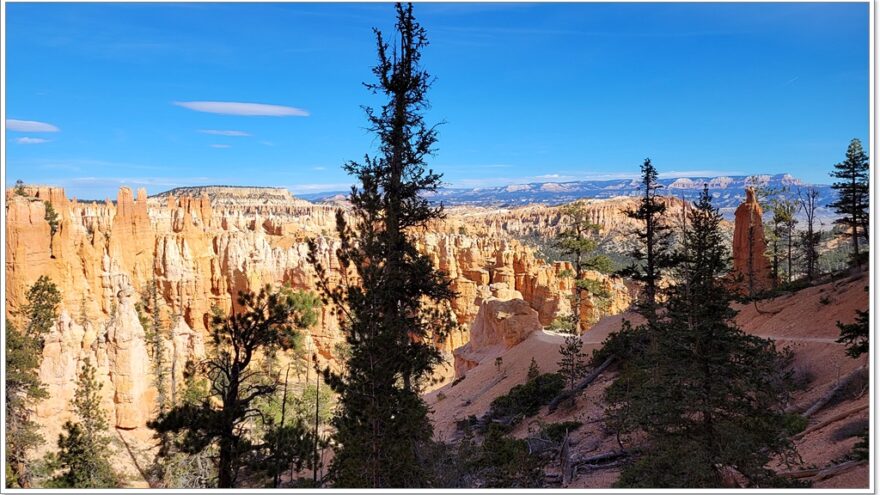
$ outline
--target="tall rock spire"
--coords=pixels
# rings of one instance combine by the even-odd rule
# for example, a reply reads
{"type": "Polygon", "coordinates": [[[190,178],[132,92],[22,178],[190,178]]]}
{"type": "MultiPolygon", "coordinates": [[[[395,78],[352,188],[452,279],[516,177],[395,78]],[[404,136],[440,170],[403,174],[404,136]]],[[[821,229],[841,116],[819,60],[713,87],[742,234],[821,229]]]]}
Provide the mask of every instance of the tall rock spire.
{"type": "Polygon", "coordinates": [[[754,294],[772,288],[772,276],[769,262],[765,255],[766,247],[762,218],[762,209],[757,200],[754,188],[746,187],[746,200],[736,208],[735,215],[735,224],[733,240],[733,267],[734,275],[738,278],[740,291],[745,294],[754,294]]]}

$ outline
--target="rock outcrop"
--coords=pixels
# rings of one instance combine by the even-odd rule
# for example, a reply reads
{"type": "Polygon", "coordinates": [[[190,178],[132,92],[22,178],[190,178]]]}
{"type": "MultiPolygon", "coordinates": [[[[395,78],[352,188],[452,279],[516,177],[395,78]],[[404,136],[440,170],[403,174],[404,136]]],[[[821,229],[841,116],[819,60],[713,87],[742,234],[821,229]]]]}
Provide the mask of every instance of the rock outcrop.
{"type": "MultiPolygon", "coordinates": [[[[70,415],[77,372],[86,358],[95,365],[113,427],[126,431],[127,438],[144,438],[144,448],[151,444],[146,422],[155,414],[157,393],[147,345],[136,304],[152,312],[152,304],[145,304],[145,294],[155,287],[158,294],[158,315],[166,338],[163,354],[173,382],[180,383],[186,363],[203,358],[212,307],[233,310],[238,291],[255,289],[266,284],[289,284],[293,289],[316,290],[316,273],[308,261],[307,239],[315,239],[318,257],[334,281],[342,278],[336,257],[335,216],[341,206],[310,204],[273,190],[265,200],[259,195],[262,190],[231,191],[208,188],[149,198],[144,190],[120,189],[115,202],[81,202],[67,199],[62,188],[27,187],[23,196],[7,190],[6,227],[6,315],[13,318],[25,302],[27,289],[44,274],[57,285],[62,295],[59,319],[47,338],[39,374],[50,395],[36,407],[46,438],[54,438],[70,415]],[[46,201],[54,207],[60,219],[54,236],[46,219],[46,201]]],[[[459,328],[438,345],[452,365],[453,351],[476,339],[474,353],[493,345],[510,346],[569,310],[574,281],[563,273],[571,270],[568,262],[547,263],[505,229],[512,223],[491,221],[451,210],[449,218],[415,234],[418,247],[450,278],[457,297],[449,301],[459,328]]],[[[305,342],[319,357],[320,365],[336,366],[335,349],[343,338],[331,307],[322,307],[317,325],[307,331],[305,342]]],[[[629,303],[629,291],[621,280],[594,273],[612,296],[610,305],[598,305],[588,297],[582,309],[592,319],[623,310],[629,303]]]]}
{"type": "Polygon", "coordinates": [[[522,297],[518,291],[510,290],[505,283],[497,283],[490,287],[491,295],[482,302],[470,331],[470,341],[453,352],[455,372],[456,376],[461,376],[468,370],[478,365],[481,361],[501,354],[506,350],[522,342],[532,332],[541,330],[542,326],[537,313],[522,297]]]}
{"type": "Polygon", "coordinates": [[[753,294],[771,288],[773,284],[770,265],[765,255],[767,245],[765,239],[762,219],[763,211],[757,200],[754,189],[750,187],[746,189],[746,200],[735,210],[735,221],[733,239],[733,271],[738,289],[744,294],[753,294]]]}

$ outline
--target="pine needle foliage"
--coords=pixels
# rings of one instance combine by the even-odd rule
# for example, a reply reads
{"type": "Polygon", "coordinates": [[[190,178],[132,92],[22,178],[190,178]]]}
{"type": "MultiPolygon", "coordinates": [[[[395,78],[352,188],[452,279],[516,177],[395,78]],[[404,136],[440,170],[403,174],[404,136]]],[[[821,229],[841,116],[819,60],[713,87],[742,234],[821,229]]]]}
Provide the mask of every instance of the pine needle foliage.
{"type": "Polygon", "coordinates": [[[690,214],[691,230],[686,233],[687,254],[677,272],[676,283],[670,291],[663,318],[657,321],[653,342],[623,365],[620,376],[606,392],[608,426],[621,435],[644,439],[642,454],[623,470],[618,485],[627,487],[690,488],[722,487],[722,467],[733,466],[746,477],[751,487],[781,486],[787,483],[765,467],[772,456],[787,458],[795,452],[786,432],[786,415],[784,411],[792,387],[790,372],[785,371],[791,359],[790,353],[777,351],[772,341],[746,334],[733,323],[735,312],[730,306],[733,295],[723,282],[729,257],[719,227],[721,217],[705,187],[690,214]]]}
{"type": "Polygon", "coordinates": [[[869,180],[870,172],[868,155],[864,152],[860,139],[853,139],[848,146],[845,160],[835,165],[835,170],[829,175],[838,180],[830,186],[837,192],[837,199],[828,206],[834,209],[839,216],[834,222],[849,230],[849,234],[852,245],[851,258],[854,265],[861,265],[863,261],[860,251],[860,241],[862,237],[868,239],[869,215],[869,180]]]}
{"type": "Polygon", "coordinates": [[[106,432],[109,426],[107,415],[102,406],[100,392],[102,385],[97,381],[95,368],[87,357],[83,362],[78,378],[74,401],[74,406],[78,422],[67,421],[63,427],[64,432],[58,438],[58,459],[62,472],[54,481],[55,486],[69,488],[114,488],[122,486],[122,480],[112,467],[109,458],[110,439],[106,432]]]}
{"type": "Polygon", "coordinates": [[[650,159],[646,159],[641,167],[641,186],[642,194],[637,208],[624,212],[627,216],[639,222],[641,226],[632,232],[637,241],[630,254],[635,261],[619,273],[626,276],[644,285],[642,296],[635,306],[651,325],[656,319],[657,299],[661,277],[678,263],[672,248],[672,232],[663,220],[667,205],[659,198],[659,191],[663,187],[658,181],[658,172],[650,159]]]}
{"type": "Polygon", "coordinates": [[[200,364],[211,386],[205,396],[189,398],[183,403],[160,415],[147,425],[160,433],[179,433],[175,447],[184,453],[196,454],[210,448],[217,448],[217,487],[230,488],[236,486],[240,470],[252,455],[264,447],[249,435],[256,421],[263,421],[263,414],[254,401],[277,393],[278,381],[256,365],[254,359],[259,354],[267,355],[278,349],[292,349],[299,341],[297,330],[312,326],[317,320],[316,310],[317,298],[312,294],[284,289],[273,291],[269,285],[256,292],[239,293],[238,303],[241,310],[227,316],[219,312],[214,315],[212,334],[213,348],[210,357],[200,364]]]}
{"type": "Polygon", "coordinates": [[[428,462],[421,453],[432,438],[432,427],[427,416],[428,410],[418,391],[442,357],[435,345],[455,326],[448,302],[454,295],[446,275],[434,268],[430,259],[418,252],[412,233],[443,217],[442,206],[433,206],[425,197],[439,188],[442,177],[427,167],[426,159],[433,153],[437,137],[436,127],[426,125],[423,114],[428,107],[427,93],[432,77],[421,67],[421,52],[428,44],[425,30],[416,22],[411,4],[396,4],[397,23],[392,47],[380,31],[376,29],[378,64],[372,69],[377,81],[365,84],[366,88],[386,101],[379,109],[365,108],[370,130],[377,138],[378,148],[375,156],[366,156],[362,162],[350,162],[343,167],[360,182],[350,193],[352,224],[340,213],[337,217],[337,231],[342,242],[336,253],[343,273],[352,275],[340,284],[331,284],[326,268],[319,262],[314,242],[311,247],[311,260],[317,271],[324,296],[337,309],[349,350],[343,373],[324,371],[328,384],[339,394],[338,413],[333,420],[335,456],[329,473],[336,487],[431,487],[428,462]]]}
{"type": "Polygon", "coordinates": [[[38,375],[45,335],[49,333],[57,317],[61,295],[54,283],[46,276],[40,276],[26,294],[27,302],[17,315],[21,327],[17,327],[10,319],[6,319],[6,354],[5,365],[6,387],[5,391],[6,409],[6,443],[5,447],[7,486],[31,487],[32,478],[29,468],[29,452],[45,441],[38,432],[39,426],[32,418],[34,408],[39,401],[47,397],[47,392],[38,375]]]}

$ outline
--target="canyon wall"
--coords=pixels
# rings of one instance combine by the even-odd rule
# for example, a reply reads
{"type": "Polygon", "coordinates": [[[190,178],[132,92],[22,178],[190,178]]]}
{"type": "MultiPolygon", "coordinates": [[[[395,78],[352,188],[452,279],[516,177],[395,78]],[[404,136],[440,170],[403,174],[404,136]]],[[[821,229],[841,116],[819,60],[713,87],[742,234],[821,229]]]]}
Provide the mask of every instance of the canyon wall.
{"type": "MultiPolygon", "coordinates": [[[[276,191],[205,188],[194,191],[198,196],[167,194],[150,199],[144,190],[119,189],[116,202],[83,203],[67,198],[61,188],[27,187],[23,196],[7,190],[6,233],[6,315],[15,321],[16,311],[23,306],[27,289],[44,274],[59,287],[62,297],[59,320],[46,340],[40,374],[50,395],[36,410],[45,437],[52,442],[70,415],[77,371],[85,357],[96,363],[112,425],[142,444],[147,444],[152,433],[144,426],[156,411],[156,392],[141,317],[153,318],[147,294],[155,286],[158,293],[158,315],[166,336],[163,353],[170,366],[172,383],[181,383],[186,361],[204,357],[212,308],[232,311],[238,291],[255,290],[266,284],[289,284],[293,289],[315,290],[316,273],[307,260],[307,239],[315,239],[319,258],[335,279],[341,279],[336,258],[335,217],[339,205],[313,205],[276,191]],[[54,236],[46,219],[46,204],[50,204],[60,217],[54,236]]],[[[498,291],[504,288],[522,311],[531,311],[538,326],[547,325],[560,313],[568,311],[574,281],[563,274],[572,268],[565,262],[548,263],[536,257],[533,249],[511,237],[511,224],[453,209],[448,218],[417,234],[418,246],[451,280],[458,297],[449,302],[460,326],[444,341],[438,343],[451,365],[453,350],[467,345],[485,302],[498,300],[498,291]]],[[[306,346],[318,355],[321,365],[335,366],[334,351],[343,338],[331,307],[322,307],[318,323],[306,333],[306,346]]],[[[585,298],[582,312],[590,322],[607,313],[622,312],[630,303],[629,289],[621,280],[594,273],[588,276],[600,280],[611,295],[611,304],[600,310],[591,297],[585,298]]]]}

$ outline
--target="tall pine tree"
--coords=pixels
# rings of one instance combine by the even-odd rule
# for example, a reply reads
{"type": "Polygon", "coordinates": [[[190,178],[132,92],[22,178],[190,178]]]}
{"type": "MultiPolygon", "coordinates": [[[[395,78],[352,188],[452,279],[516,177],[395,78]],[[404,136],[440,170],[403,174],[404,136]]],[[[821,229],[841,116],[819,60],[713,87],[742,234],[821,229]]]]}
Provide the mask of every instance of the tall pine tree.
{"type": "Polygon", "coordinates": [[[31,450],[44,442],[38,431],[39,427],[31,418],[34,407],[39,400],[46,398],[47,394],[38,374],[41,361],[45,335],[49,332],[56,318],[62,295],[48,277],[42,275],[26,293],[27,303],[17,315],[20,319],[20,329],[16,327],[10,320],[6,319],[6,357],[5,361],[6,383],[5,395],[6,403],[6,454],[7,486],[17,485],[22,488],[31,488],[31,475],[29,470],[28,455],[31,450]]]}
{"type": "Polygon", "coordinates": [[[792,453],[792,447],[784,432],[786,418],[784,412],[790,386],[789,376],[785,370],[789,357],[775,350],[773,342],[746,334],[733,323],[732,295],[723,283],[728,257],[720,227],[721,215],[712,205],[708,189],[704,188],[700,198],[691,211],[686,239],[687,253],[677,274],[676,284],[670,289],[665,314],[657,323],[655,344],[625,363],[617,380],[606,392],[608,425],[622,434],[632,433],[643,442],[641,455],[622,471],[619,486],[660,488],[683,487],[721,487],[723,467],[734,466],[753,487],[775,486],[784,482],[765,466],[773,455],[792,453]]]}
{"type": "Polygon", "coordinates": [[[612,263],[608,256],[599,253],[599,242],[596,238],[601,226],[591,222],[585,207],[582,202],[575,202],[561,207],[561,214],[568,219],[568,226],[558,233],[555,240],[555,244],[561,254],[571,261],[574,271],[575,289],[572,312],[574,323],[574,333],[579,335],[581,324],[581,304],[584,294],[590,287],[586,280],[582,280],[586,270],[595,270],[605,273],[610,272],[612,263]]]}
{"type": "Polygon", "coordinates": [[[837,200],[828,205],[840,216],[834,222],[845,227],[850,231],[852,247],[851,256],[854,264],[861,266],[862,260],[860,253],[860,236],[868,237],[869,213],[869,160],[859,139],[853,139],[849,144],[844,161],[835,165],[835,170],[829,174],[839,181],[833,183],[832,187],[838,194],[837,200]]]}
{"type": "Polygon", "coordinates": [[[54,480],[59,486],[67,488],[114,488],[121,486],[121,479],[110,463],[108,450],[111,439],[105,434],[108,427],[108,421],[106,413],[101,405],[100,391],[102,387],[95,377],[96,370],[87,357],[79,373],[74,401],[74,406],[79,422],[68,421],[63,425],[64,432],[59,437],[58,444],[59,450],[58,457],[63,473],[54,480]]]}
{"type": "Polygon", "coordinates": [[[658,191],[663,187],[658,181],[658,172],[649,159],[645,159],[641,167],[641,183],[642,195],[637,208],[625,212],[628,217],[637,221],[640,225],[633,233],[637,238],[637,243],[630,254],[635,261],[620,273],[644,284],[643,295],[637,305],[640,312],[652,326],[657,317],[656,311],[659,282],[664,273],[676,265],[676,259],[672,250],[672,232],[662,219],[667,206],[658,196],[658,191]]]}
{"type": "Polygon", "coordinates": [[[377,80],[365,87],[386,99],[380,110],[365,109],[371,130],[378,138],[378,155],[344,165],[347,172],[357,177],[361,185],[353,187],[351,195],[353,226],[339,213],[336,227],[342,243],[336,254],[345,272],[356,271],[357,280],[331,288],[325,268],[319,263],[313,242],[311,259],[319,274],[324,294],[337,308],[350,350],[343,373],[325,372],[328,383],[339,395],[339,410],[334,419],[336,452],[329,473],[337,487],[418,487],[431,485],[422,448],[433,437],[427,407],[419,395],[420,385],[442,358],[433,342],[444,337],[454,324],[447,303],[454,295],[446,276],[434,268],[429,258],[417,252],[413,231],[442,216],[442,207],[431,206],[425,195],[438,189],[442,177],[426,167],[426,160],[433,152],[437,138],[436,129],[425,124],[423,113],[428,108],[427,94],[431,78],[421,65],[421,52],[428,44],[425,30],[414,20],[412,4],[398,5],[395,40],[391,49],[380,31],[376,30],[378,63],[372,70],[377,80]]]}
{"type": "Polygon", "coordinates": [[[819,268],[819,244],[821,240],[821,232],[818,231],[816,223],[817,217],[819,192],[817,188],[809,186],[806,190],[797,192],[800,206],[804,213],[806,229],[800,233],[801,260],[807,280],[811,282],[818,276],[819,268]]]}

